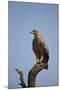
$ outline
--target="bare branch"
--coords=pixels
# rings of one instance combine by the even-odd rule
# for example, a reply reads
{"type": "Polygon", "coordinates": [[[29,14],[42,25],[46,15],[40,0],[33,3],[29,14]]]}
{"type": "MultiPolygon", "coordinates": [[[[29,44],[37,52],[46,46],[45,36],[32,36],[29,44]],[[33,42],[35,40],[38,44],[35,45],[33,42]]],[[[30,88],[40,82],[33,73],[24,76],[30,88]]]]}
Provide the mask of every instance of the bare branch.
{"type": "Polygon", "coordinates": [[[23,72],[18,70],[16,67],[15,69],[18,73],[20,77],[20,82],[22,82],[18,84],[21,85],[24,89],[26,86],[26,85],[24,81],[23,74],[23,72]]]}

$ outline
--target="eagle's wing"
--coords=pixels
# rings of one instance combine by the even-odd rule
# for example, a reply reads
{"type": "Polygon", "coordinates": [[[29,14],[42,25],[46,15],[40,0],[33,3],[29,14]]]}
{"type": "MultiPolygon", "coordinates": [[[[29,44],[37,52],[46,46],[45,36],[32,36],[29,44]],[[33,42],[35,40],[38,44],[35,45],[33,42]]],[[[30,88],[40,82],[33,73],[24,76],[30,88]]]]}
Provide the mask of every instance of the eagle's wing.
{"type": "Polygon", "coordinates": [[[41,44],[42,43],[43,54],[45,61],[48,61],[49,59],[49,51],[47,43],[45,40],[42,40],[41,44]]]}
{"type": "Polygon", "coordinates": [[[45,48],[48,52],[48,45],[45,39],[41,39],[41,43],[43,48],[45,48]]]}
{"type": "Polygon", "coordinates": [[[40,59],[41,57],[41,44],[36,41],[38,40],[34,39],[33,38],[32,47],[33,51],[36,56],[36,58],[40,59]]]}

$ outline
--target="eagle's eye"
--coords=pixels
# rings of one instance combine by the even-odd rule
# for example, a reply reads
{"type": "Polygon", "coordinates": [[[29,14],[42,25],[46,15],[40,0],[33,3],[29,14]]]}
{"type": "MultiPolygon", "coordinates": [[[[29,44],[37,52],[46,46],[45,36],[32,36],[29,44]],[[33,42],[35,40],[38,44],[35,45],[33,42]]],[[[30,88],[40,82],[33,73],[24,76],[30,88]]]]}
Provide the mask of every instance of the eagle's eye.
{"type": "Polygon", "coordinates": [[[31,31],[35,34],[39,32],[36,30],[31,31]]]}
{"type": "Polygon", "coordinates": [[[37,35],[39,32],[36,30],[31,31],[35,34],[33,35],[37,35]]]}
{"type": "Polygon", "coordinates": [[[36,32],[34,29],[31,33],[30,31],[31,34],[35,34],[36,32]]]}
{"type": "Polygon", "coordinates": [[[34,29],[32,32],[36,32],[34,29]]]}
{"type": "Polygon", "coordinates": [[[29,32],[32,34],[36,36],[39,32],[36,30],[31,31],[33,32],[29,32]]]}
{"type": "Polygon", "coordinates": [[[37,32],[37,30],[33,30],[32,32],[37,32]]]}

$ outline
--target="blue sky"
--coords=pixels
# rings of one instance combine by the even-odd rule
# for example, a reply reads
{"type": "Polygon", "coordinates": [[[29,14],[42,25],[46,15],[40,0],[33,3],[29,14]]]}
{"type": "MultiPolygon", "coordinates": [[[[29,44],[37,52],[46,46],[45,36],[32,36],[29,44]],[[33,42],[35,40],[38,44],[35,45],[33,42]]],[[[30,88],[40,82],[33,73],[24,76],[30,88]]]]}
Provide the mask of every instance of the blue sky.
{"type": "Polygon", "coordinates": [[[58,31],[58,12],[57,14],[58,10],[58,5],[56,4],[42,4],[30,3],[26,3],[11,1],[9,1],[8,4],[8,29],[9,39],[8,37],[9,43],[9,53],[8,60],[9,58],[8,63],[8,87],[11,88],[15,88],[19,87],[18,82],[19,84],[19,76],[15,70],[14,69],[14,68],[18,68],[18,69],[23,71],[24,75],[24,79],[27,85],[28,75],[28,73],[29,71],[36,62],[35,56],[32,49],[32,44],[33,36],[29,33],[33,30],[31,29],[35,29],[39,30],[39,31],[44,39],[47,41],[49,50],[49,65],[48,70],[43,70],[37,75],[36,80],[36,86],[46,86],[57,85],[58,81],[58,57],[57,53],[58,53],[57,49],[58,45],[57,43],[58,31]]]}

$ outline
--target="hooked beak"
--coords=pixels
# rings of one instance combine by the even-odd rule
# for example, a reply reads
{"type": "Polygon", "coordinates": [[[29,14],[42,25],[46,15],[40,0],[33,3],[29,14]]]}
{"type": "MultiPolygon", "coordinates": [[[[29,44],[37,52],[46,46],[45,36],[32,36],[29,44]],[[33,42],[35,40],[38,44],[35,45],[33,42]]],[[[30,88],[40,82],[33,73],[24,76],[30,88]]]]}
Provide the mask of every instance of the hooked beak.
{"type": "Polygon", "coordinates": [[[32,32],[29,33],[32,34],[32,32]]]}
{"type": "Polygon", "coordinates": [[[35,34],[32,32],[30,32],[30,34],[35,34]]]}

